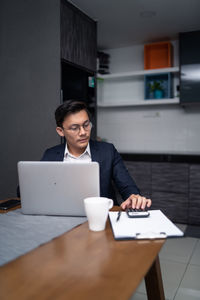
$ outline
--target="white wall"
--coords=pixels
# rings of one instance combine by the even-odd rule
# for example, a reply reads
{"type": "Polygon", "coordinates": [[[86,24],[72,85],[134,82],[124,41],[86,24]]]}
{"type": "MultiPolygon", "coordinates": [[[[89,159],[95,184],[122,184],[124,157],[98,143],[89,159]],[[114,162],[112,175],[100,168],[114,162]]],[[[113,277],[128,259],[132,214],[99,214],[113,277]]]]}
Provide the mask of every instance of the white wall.
{"type": "MultiPolygon", "coordinates": [[[[188,154],[200,154],[200,140],[199,136],[200,128],[200,109],[196,107],[184,108],[178,104],[172,105],[140,106],[122,107],[112,107],[108,108],[98,107],[97,121],[98,129],[97,135],[101,138],[113,143],[120,152],[133,153],[155,153],[188,154]]],[[[137,45],[131,47],[115,49],[111,49],[105,52],[110,53],[110,72],[113,73],[135,71],[144,69],[143,56],[143,45],[137,45]]],[[[125,85],[120,85],[120,81],[116,81],[112,91],[115,91],[115,98],[108,94],[102,98],[99,92],[97,101],[101,104],[106,104],[106,101],[112,104],[116,104],[130,102],[130,97],[135,101],[144,99],[143,82],[143,78],[138,78],[135,84],[130,78],[125,85]]],[[[174,52],[174,66],[178,66],[178,41],[172,41],[174,52]]],[[[178,78],[175,78],[174,93],[176,97],[176,86],[178,83],[178,78]]],[[[108,82],[105,84],[113,84],[108,82]]]]}

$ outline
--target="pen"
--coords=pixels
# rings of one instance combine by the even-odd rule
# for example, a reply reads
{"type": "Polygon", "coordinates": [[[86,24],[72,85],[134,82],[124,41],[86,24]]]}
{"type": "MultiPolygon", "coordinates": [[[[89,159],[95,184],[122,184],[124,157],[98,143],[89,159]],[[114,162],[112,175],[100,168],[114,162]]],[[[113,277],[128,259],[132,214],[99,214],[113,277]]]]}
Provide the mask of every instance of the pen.
{"type": "Polygon", "coordinates": [[[118,213],[118,215],[116,221],[119,221],[121,214],[121,209],[118,213]]]}

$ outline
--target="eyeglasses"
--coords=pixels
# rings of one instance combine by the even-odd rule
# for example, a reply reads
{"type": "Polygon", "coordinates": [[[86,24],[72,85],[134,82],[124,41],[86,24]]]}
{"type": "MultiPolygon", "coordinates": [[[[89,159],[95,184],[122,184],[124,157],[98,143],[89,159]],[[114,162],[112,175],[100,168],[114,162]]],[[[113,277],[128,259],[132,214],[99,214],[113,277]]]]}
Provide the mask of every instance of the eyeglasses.
{"type": "Polygon", "coordinates": [[[64,128],[63,126],[63,129],[67,130],[73,133],[74,134],[78,134],[80,132],[81,128],[81,127],[85,130],[83,131],[87,131],[91,130],[92,126],[92,123],[90,121],[86,121],[83,125],[75,124],[73,125],[69,128],[64,128]]]}

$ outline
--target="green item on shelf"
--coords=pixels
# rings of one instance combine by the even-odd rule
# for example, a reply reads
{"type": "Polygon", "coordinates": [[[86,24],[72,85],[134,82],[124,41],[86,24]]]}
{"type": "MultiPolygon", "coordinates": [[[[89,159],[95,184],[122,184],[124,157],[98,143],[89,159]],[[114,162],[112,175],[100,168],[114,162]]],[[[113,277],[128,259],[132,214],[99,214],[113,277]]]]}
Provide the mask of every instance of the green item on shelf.
{"type": "Polygon", "coordinates": [[[153,94],[153,98],[156,99],[162,99],[164,96],[164,89],[162,84],[163,82],[163,80],[154,80],[154,81],[149,83],[148,86],[149,84],[149,90],[151,95],[151,93],[153,94]]]}
{"type": "Polygon", "coordinates": [[[155,92],[157,90],[164,91],[164,89],[162,85],[163,81],[164,80],[156,80],[154,81],[150,83],[149,82],[149,86],[150,92],[155,92]]]}

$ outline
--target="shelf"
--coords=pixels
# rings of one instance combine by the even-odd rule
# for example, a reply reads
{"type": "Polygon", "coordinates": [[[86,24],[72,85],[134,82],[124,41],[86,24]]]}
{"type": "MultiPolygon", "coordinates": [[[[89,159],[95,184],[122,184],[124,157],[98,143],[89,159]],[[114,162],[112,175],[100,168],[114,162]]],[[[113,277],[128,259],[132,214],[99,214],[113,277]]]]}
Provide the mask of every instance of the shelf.
{"type": "Polygon", "coordinates": [[[130,103],[125,103],[115,104],[111,103],[103,104],[97,104],[97,107],[102,108],[109,108],[114,107],[112,108],[122,107],[126,107],[143,106],[158,105],[175,104],[179,104],[180,102],[179,98],[170,98],[168,99],[162,99],[156,100],[158,99],[148,100],[137,101],[130,103]]]}
{"type": "Polygon", "coordinates": [[[174,67],[170,68],[164,68],[156,69],[146,70],[142,70],[130,72],[116,73],[105,75],[101,75],[99,74],[97,75],[97,79],[103,80],[108,79],[113,79],[129,77],[141,76],[155,74],[167,73],[171,72],[172,73],[178,73],[179,71],[179,67],[174,67]]]}
{"type": "MultiPolygon", "coordinates": [[[[174,67],[170,68],[163,68],[147,70],[134,71],[132,72],[116,73],[104,75],[98,75],[98,98],[99,100],[97,106],[100,108],[107,108],[128,107],[160,105],[170,105],[179,104],[179,98],[171,98],[175,91],[171,91],[172,84],[169,91],[166,86],[167,92],[165,92],[165,98],[159,99],[144,99],[145,97],[147,98],[150,96],[145,95],[144,90],[146,80],[149,76],[150,80],[152,76],[166,76],[167,73],[171,77],[170,73],[174,73],[173,79],[177,79],[179,75],[179,67],[174,67]]],[[[174,86],[174,80],[173,81],[174,86]]]]}

